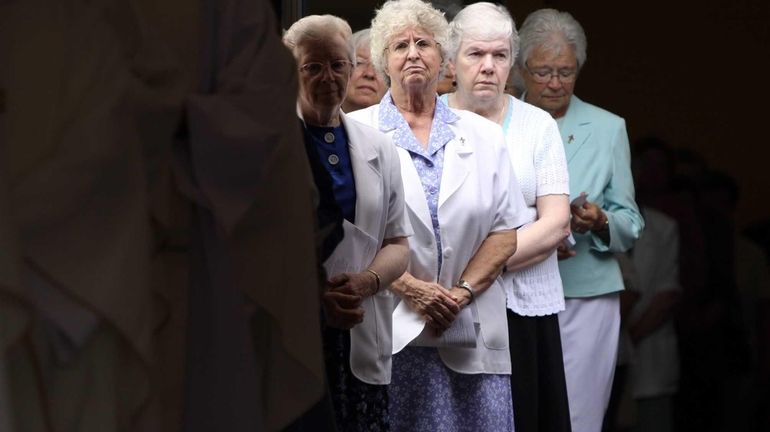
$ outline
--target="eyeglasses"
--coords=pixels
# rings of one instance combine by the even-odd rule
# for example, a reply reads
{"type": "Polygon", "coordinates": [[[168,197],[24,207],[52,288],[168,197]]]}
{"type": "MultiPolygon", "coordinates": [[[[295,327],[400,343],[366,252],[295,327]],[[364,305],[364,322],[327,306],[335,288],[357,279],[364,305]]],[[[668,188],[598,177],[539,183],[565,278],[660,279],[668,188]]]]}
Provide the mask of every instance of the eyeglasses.
{"type": "Polygon", "coordinates": [[[569,84],[575,81],[577,73],[577,69],[573,68],[562,68],[555,70],[551,68],[547,67],[531,69],[525,61],[524,67],[532,77],[535,82],[542,84],[550,82],[553,77],[557,77],[561,83],[569,84]]]}
{"type": "Polygon", "coordinates": [[[299,71],[304,74],[312,77],[320,75],[324,70],[327,65],[328,65],[333,73],[337,75],[343,75],[349,72],[352,66],[352,62],[345,60],[336,60],[322,63],[318,62],[312,62],[304,64],[299,67],[299,71]]]}
{"type": "Polygon", "coordinates": [[[355,69],[360,70],[362,70],[368,68],[368,67],[374,65],[368,60],[362,59],[357,57],[356,62],[355,69]]]}
{"type": "Polygon", "coordinates": [[[409,40],[396,41],[385,48],[398,57],[404,57],[408,52],[412,42],[420,54],[427,53],[441,44],[429,39],[418,39],[413,41],[409,40]]]}

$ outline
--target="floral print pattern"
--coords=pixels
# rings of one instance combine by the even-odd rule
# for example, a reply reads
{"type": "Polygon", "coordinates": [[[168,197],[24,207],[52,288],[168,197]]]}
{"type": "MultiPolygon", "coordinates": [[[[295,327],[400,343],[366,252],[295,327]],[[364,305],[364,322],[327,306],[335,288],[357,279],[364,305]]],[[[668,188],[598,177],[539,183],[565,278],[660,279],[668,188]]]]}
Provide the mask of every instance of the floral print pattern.
{"type": "Polygon", "coordinates": [[[338,432],[384,432],[389,431],[388,395],[387,386],[367,384],[356,378],[351,371],[349,360],[350,356],[350,330],[342,330],[326,327],[323,332],[324,355],[325,359],[327,376],[335,414],[335,419],[338,432]]]}
{"type": "Polygon", "coordinates": [[[393,102],[390,92],[389,90],[381,101],[379,109],[379,129],[384,132],[394,131],[392,138],[395,145],[408,151],[420,178],[430,213],[438,251],[438,267],[440,272],[442,261],[440,227],[438,219],[438,206],[441,180],[443,169],[445,145],[456,136],[447,124],[453,123],[459,119],[440,99],[436,98],[436,103],[427,151],[416,138],[408,124],[393,102]]]}
{"type": "Polygon", "coordinates": [[[513,413],[511,401],[510,377],[506,375],[488,374],[463,374],[452,371],[444,365],[436,348],[422,347],[407,347],[393,357],[392,383],[389,387],[391,426],[393,431],[470,432],[497,432],[513,430],[513,413]]]}
{"type": "MultiPolygon", "coordinates": [[[[393,356],[392,382],[388,388],[390,404],[390,426],[393,431],[470,432],[496,432],[513,430],[513,416],[509,375],[481,374],[463,374],[452,371],[444,364],[436,348],[414,347],[409,346],[393,356]]],[[[427,151],[417,140],[406,121],[393,102],[389,91],[383,98],[379,107],[379,129],[384,132],[394,131],[392,137],[395,145],[408,151],[420,178],[430,213],[438,250],[438,261],[439,275],[442,262],[440,226],[438,219],[438,206],[443,169],[445,145],[456,136],[449,126],[460,118],[437,98],[427,151]]]]}

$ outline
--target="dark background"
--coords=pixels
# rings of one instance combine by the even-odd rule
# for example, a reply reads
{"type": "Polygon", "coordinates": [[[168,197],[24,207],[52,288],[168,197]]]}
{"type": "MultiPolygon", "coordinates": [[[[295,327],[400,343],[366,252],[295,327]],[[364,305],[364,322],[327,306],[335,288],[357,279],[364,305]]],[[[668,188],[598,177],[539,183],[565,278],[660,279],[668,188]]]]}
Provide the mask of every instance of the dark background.
{"type": "MultiPolygon", "coordinates": [[[[646,135],[656,135],[670,142],[674,147],[694,150],[703,156],[710,168],[726,172],[735,178],[742,192],[736,215],[738,228],[770,217],[770,198],[766,192],[770,182],[770,130],[766,130],[770,82],[768,2],[761,0],[710,0],[700,1],[652,0],[631,2],[571,0],[548,1],[521,0],[504,2],[519,27],[528,13],[543,7],[552,7],[570,12],[584,27],[588,40],[588,59],[579,79],[575,93],[583,99],[616,113],[626,119],[631,141],[646,135]]],[[[383,2],[368,0],[304,0],[304,14],[333,14],[347,19],[355,31],[368,26],[374,11],[383,2]]]]}

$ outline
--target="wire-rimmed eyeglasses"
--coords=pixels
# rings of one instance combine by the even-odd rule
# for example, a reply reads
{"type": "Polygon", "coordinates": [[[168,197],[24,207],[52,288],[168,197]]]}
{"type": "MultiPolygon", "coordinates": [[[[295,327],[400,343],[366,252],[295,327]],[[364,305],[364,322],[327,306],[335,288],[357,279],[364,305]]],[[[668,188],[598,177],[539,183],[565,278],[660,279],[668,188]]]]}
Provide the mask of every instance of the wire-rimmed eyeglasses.
{"type": "Polygon", "coordinates": [[[415,40],[402,40],[396,41],[387,46],[385,49],[397,56],[402,57],[407,54],[411,45],[414,44],[418,52],[421,54],[428,52],[439,46],[440,44],[430,39],[421,39],[423,38],[415,40]]]}
{"type": "Polygon", "coordinates": [[[316,76],[321,74],[327,65],[335,75],[343,75],[349,72],[353,64],[350,60],[333,60],[333,61],[323,62],[311,62],[303,64],[299,67],[299,71],[304,74],[311,76],[316,76]]]}
{"type": "Polygon", "coordinates": [[[526,70],[532,77],[535,82],[543,84],[550,82],[555,77],[557,77],[561,83],[571,83],[575,81],[577,73],[577,68],[563,68],[555,69],[548,67],[534,68],[530,68],[526,61],[524,64],[526,70]]]}

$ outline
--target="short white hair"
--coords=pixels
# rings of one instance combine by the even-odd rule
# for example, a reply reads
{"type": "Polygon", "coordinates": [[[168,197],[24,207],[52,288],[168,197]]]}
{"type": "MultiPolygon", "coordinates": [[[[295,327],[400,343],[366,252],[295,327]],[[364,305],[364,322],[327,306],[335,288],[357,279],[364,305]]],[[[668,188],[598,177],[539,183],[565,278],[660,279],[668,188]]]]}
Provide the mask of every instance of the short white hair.
{"type": "Polygon", "coordinates": [[[388,84],[390,84],[390,79],[385,72],[385,49],[392,38],[406,29],[411,27],[432,33],[435,40],[439,45],[441,56],[440,78],[442,77],[449,55],[448,47],[450,43],[449,36],[449,25],[443,13],[433,7],[428,3],[421,0],[387,0],[376,13],[371,25],[371,38],[370,47],[372,63],[376,70],[382,74],[388,84]]]}
{"type": "Polygon", "coordinates": [[[366,28],[353,33],[351,40],[353,46],[356,53],[360,48],[366,47],[368,48],[371,39],[370,34],[370,29],[366,28]]]}
{"type": "Polygon", "coordinates": [[[471,40],[488,41],[500,39],[508,39],[511,52],[511,67],[513,65],[519,49],[519,38],[514,21],[508,11],[504,6],[486,2],[479,2],[467,6],[458,13],[450,24],[451,53],[451,60],[456,59],[462,41],[471,40]]]}
{"type": "Polygon", "coordinates": [[[350,26],[344,19],[331,15],[311,15],[302,18],[297,21],[287,30],[283,33],[283,42],[291,51],[296,59],[298,55],[298,49],[308,40],[329,40],[335,36],[341,36],[348,46],[349,58],[351,62],[355,63],[355,50],[351,41],[352,31],[350,26]]]}
{"type": "Polygon", "coordinates": [[[540,9],[530,14],[525,20],[519,32],[520,42],[519,65],[523,65],[527,60],[533,49],[540,47],[547,49],[552,47],[553,37],[562,37],[564,41],[573,48],[576,56],[578,69],[582,68],[587,59],[587,40],[582,26],[567,12],[550,9],[540,9]]]}

